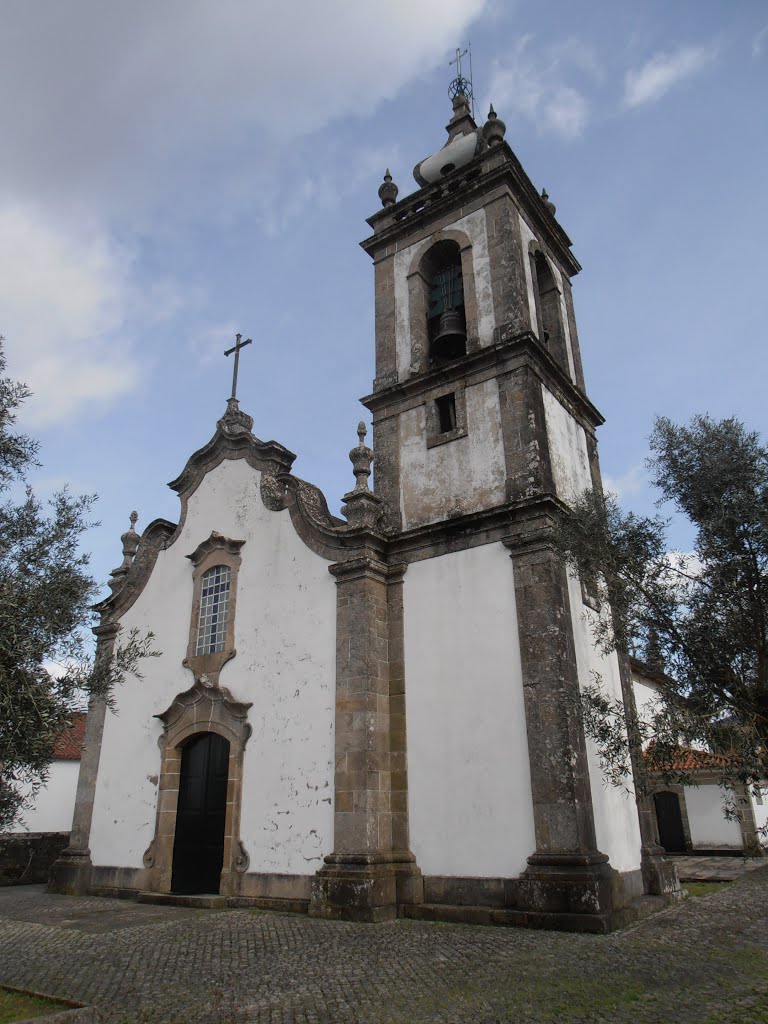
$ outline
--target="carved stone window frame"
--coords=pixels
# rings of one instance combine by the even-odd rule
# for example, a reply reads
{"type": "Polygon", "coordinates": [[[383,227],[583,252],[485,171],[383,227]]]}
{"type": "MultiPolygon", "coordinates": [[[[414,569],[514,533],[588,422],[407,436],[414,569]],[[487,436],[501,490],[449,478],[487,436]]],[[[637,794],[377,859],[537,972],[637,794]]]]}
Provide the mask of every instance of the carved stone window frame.
{"type": "Polygon", "coordinates": [[[227,538],[215,531],[188,556],[193,566],[193,597],[187,653],[183,663],[186,667],[190,668],[196,677],[206,676],[214,685],[218,685],[218,679],[222,668],[236,653],[234,645],[234,630],[236,611],[238,574],[241,563],[240,551],[245,541],[227,538]],[[219,565],[227,566],[230,572],[230,585],[228,599],[228,612],[223,651],[205,654],[197,654],[203,576],[208,570],[219,565]]]}
{"type": "Polygon", "coordinates": [[[240,889],[240,880],[249,867],[249,857],[240,838],[240,824],[245,744],[253,731],[246,718],[252,703],[237,702],[226,688],[211,685],[198,678],[189,690],[177,696],[166,711],[156,716],[163,724],[164,730],[158,741],[161,757],[155,835],[143,858],[143,863],[148,872],[148,886],[151,892],[171,893],[173,857],[182,755],[185,744],[197,735],[212,732],[229,741],[228,775],[225,818],[223,863],[219,889],[221,895],[237,895],[240,889]]]}
{"type": "Polygon", "coordinates": [[[431,392],[425,406],[426,414],[426,443],[429,448],[466,436],[468,432],[467,421],[465,387],[463,383],[456,382],[431,392]],[[452,393],[455,399],[456,427],[450,431],[442,432],[437,404],[439,399],[452,393]]]}

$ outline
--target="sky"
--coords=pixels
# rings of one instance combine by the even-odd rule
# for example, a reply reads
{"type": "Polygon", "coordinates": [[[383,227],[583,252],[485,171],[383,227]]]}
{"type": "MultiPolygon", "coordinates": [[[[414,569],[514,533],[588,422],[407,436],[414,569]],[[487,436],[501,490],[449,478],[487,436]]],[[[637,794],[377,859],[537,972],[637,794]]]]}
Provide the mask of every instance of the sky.
{"type": "Polygon", "coordinates": [[[266,3],[259,0],[3,0],[0,4],[0,332],[5,336],[9,374],[32,388],[18,424],[42,443],[33,483],[43,497],[68,484],[75,493],[97,493],[99,524],[84,537],[94,575],[101,583],[121,560],[120,536],[136,508],[140,530],[156,517],[178,520],[178,497],[166,485],[213,433],[231,388],[231,360],[223,357],[238,331],[254,341],[241,357],[238,396],[262,440],[276,439],[298,455],[293,472],[323,488],[333,512],[354,482],[348,456],[374,370],[373,267],[357,243],[371,233],[364,219],[381,208],[376,191],[388,166],[403,197],[416,189],[412,166],[444,144],[454,48],[470,43],[477,117],[483,121],[490,101],[507,126],[507,140],[538,189],[546,187],[583,269],[573,284],[588,394],[607,419],[599,434],[603,476],[627,509],[654,511],[644,463],[654,416],[733,415],[768,436],[766,331],[764,325],[768,67],[768,8],[762,0],[644,0],[534,3],[527,0],[336,0],[266,3]]]}

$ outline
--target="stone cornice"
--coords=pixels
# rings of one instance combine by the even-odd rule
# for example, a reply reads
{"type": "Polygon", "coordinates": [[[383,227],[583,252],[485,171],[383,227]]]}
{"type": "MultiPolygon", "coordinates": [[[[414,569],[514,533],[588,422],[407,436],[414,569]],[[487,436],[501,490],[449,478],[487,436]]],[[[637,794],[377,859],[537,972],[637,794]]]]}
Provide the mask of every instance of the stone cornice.
{"type": "Polygon", "coordinates": [[[447,175],[438,182],[420,189],[391,206],[387,207],[367,219],[375,233],[360,244],[372,257],[384,247],[392,246],[394,250],[402,239],[413,234],[414,228],[445,216],[449,212],[469,205],[476,200],[485,198],[495,185],[506,183],[514,199],[533,225],[541,242],[548,245],[570,278],[582,269],[571,251],[571,240],[544,203],[518,159],[506,142],[483,152],[467,165],[447,175]]]}
{"type": "Polygon", "coordinates": [[[572,410],[582,424],[590,431],[605,422],[603,416],[581,390],[572,381],[531,332],[508,333],[508,328],[502,326],[496,330],[494,344],[476,350],[450,363],[381,388],[362,398],[361,402],[371,411],[386,416],[390,405],[392,414],[400,413],[409,399],[415,405],[421,404],[426,394],[453,382],[465,382],[471,386],[473,375],[481,376],[486,371],[496,378],[507,369],[512,370],[523,363],[529,366],[572,410]]]}
{"type": "Polygon", "coordinates": [[[380,581],[386,580],[388,575],[388,567],[386,563],[369,554],[364,554],[338,563],[333,564],[328,567],[329,571],[336,579],[337,583],[364,578],[380,581]]]}
{"type": "Polygon", "coordinates": [[[510,548],[517,545],[520,549],[540,542],[542,525],[552,523],[554,518],[566,510],[565,504],[552,494],[547,493],[517,501],[505,503],[492,508],[417,527],[391,536],[387,551],[387,561],[394,570],[398,563],[407,564],[441,554],[499,542],[510,548]]]}

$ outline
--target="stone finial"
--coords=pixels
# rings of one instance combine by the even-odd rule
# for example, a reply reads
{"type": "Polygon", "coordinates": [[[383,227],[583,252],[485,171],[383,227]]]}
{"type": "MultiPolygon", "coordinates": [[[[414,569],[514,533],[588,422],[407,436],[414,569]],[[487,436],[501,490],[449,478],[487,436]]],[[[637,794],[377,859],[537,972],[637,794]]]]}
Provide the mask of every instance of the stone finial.
{"type": "Polygon", "coordinates": [[[253,420],[251,416],[240,410],[239,403],[236,398],[232,397],[227,402],[226,410],[222,418],[218,420],[217,425],[218,429],[230,436],[245,433],[250,433],[253,426],[253,420]]]}
{"type": "Polygon", "coordinates": [[[541,198],[545,206],[552,215],[554,216],[556,212],[556,205],[549,200],[549,196],[545,188],[543,188],[541,194],[541,198]]]}
{"type": "Polygon", "coordinates": [[[388,167],[384,176],[383,183],[377,191],[383,207],[386,207],[395,204],[399,190],[398,186],[393,181],[388,167]]]}
{"type": "Polygon", "coordinates": [[[371,466],[374,456],[373,450],[364,444],[367,431],[365,423],[361,420],[357,426],[358,445],[351,450],[349,455],[356,481],[354,492],[360,492],[371,493],[368,484],[368,478],[371,472],[371,466]]]}
{"type": "Polygon", "coordinates": [[[493,146],[497,145],[503,141],[506,130],[506,125],[497,115],[491,103],[489,111],[488,119],[483,127],[483,135],[486,142],[489,146],[493,146]]]}
{"type": "Polygon", "coordinates": [[[133,562],[140,540],[139,534],[135,530],[135,525],[138,519],[138,513],[134,510],[129,517],[130,525],[128,530],[121,535],[123,559],[122,563],[110,573],[110,588],[114,591],[122,582],[122,578],[126,576],[133,562]]]}
{"type": "Polygon", "coordinates": [[[374,457],[372,449],[365,444],[367,429],[364,422],[360,421],[357,428],[358,444],[350,451],[349,455],[356,481],[354,489],[343,496],[345,504],[341,512],[346,516],[350,526],[361,528],[373,528],[382,515],[381,498],[371,492],[368,482],[374,457]]]}
{"type": "Polygon", "coordinates": [[[121,540],[123,544],[123,555],[127,557],[129,554],[132,559],[135,554],[139,541],[139,536],[135,530],[135,525],[138,519],[138,512],[132,511],[129,517],[129,521],[130,525],[128,531],[121,535],[121,540]]]}

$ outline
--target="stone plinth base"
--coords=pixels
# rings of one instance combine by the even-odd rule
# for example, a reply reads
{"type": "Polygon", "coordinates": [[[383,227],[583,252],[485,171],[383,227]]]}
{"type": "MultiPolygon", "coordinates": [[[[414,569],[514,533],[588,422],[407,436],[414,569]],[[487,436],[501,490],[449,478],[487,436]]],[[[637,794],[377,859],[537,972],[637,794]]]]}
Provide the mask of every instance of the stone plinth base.
{"type": "Polygon", "coordinates": [[[603,915],[619,909],[628,903],[621,877],[608,863],[608,859],[604,854],[584,855],[534,855],[529,858],[529,866],[519,879],[517,890],[517,901],[520,908],[536,913],[576,915],[603,915]]]}
{"type": "Polygon", "coordinates": [[[48,891],[65,895],[87,895],[90,889],[92,878],[92,866],[89,849],[78,849],[67,846],[53,865],[51,869],[48,887],[48,891]]]}
{"type": "Polygon", "coordinates": [[[642,872],[645,890],[648,894],[664,896],[669,895],[680,895],[681,891],[679,881],[674,863],[665,857],[665,850],[659,846],[643,848],[641,860],[642,872]]]}
{"type": "Polygon", "coordinates": [[[425,921],[530,928],[591,933],[605,933],[626,926],[662,909],[672,902],[671,898],[646,896],[634,901],[627,906],[610,914],[582,914],[548,913],[482,906],[439,904],[426,904],[400,907],[400,916],[408,919],[425,921]]]}
{"type": "Polygon", "coordinates": [[[308,915],[313,917],[374,923],[394,920],[398,915],[398,905],[423,903],[423,878],[412,854],[406,851],[401,853],[346,855],[333,854],[325,858],[325,864],[314,877],[308,915]]]}
{"type": "Polygon", "coordinates": [[[596,853],[581,855],[535,855],[529,859],[529,868],[518,878],[459,878],[428,876],[424,879],[425,902],[419,905],[399,907],[400,917],[422,920],[513,926],[581,932],[604,933],[623,927],[674,902],[680,893],[645,895],[640,869],[621,874],[610,866],[605,855],[596,853]]]}

